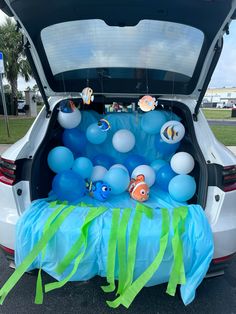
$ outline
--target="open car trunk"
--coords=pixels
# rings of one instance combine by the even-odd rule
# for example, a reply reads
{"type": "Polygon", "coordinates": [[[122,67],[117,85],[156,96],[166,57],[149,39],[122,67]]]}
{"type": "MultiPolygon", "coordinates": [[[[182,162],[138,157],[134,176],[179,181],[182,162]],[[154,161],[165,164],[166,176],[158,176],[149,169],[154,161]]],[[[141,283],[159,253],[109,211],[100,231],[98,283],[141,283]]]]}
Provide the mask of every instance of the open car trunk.
{"type": "MultiPolygon", "coordinates": [[[[176,114],[180,119],[185,128],[185,135],[177,151],[182,151],[187,152],[192,155],[195,160],[195,166],[190,175],[194,177],[197,185],[197,189],[194,196],[188,203],[200,204],[204,208],[206,202],[208,181],[207,172],[207,166],[205,160],[197,142],[194,130],[191,113],[189,109],[185,104],[178,102],[163,100],[161,103],[162,107],[158,106],[158,110],[164,110],[170,113],[176,114]]],[[[33,159],[30,183],[31,193],[31,200],[34,200],[46,197],[51,190],[52,186],[52,181],[55,174],[49,168],[47,161],[47,157],[51,149],[57,146],[63,146],[62,135],[64,130],[57,121],[58,109],[60,102],[54,107],[47,132],[38,150],[33,159]]],[[[103,114],[105,111],[105,105],[101,103],[96,105],[86,106],[86,109],[94,110],[102,117],[106,116],[110,113],[103,114]]],[[[111,113],[114,115],[136,115],[138,120],[141,114],[136,112],[111,113]]],[[[80,103],[80,99],[72,99],[76,103],[80,103]]],[[[123,163],[118,158],[115,163],[123,163]]],[[[93,156],[86,155],[88,156],[84,156],[92,159],[93,156]]],[[[83,108],[80,108],[80,110],[83,116],[83,108]]],[[[145,146],[145,150],[148,151],[149,147],[145,146]]]]}

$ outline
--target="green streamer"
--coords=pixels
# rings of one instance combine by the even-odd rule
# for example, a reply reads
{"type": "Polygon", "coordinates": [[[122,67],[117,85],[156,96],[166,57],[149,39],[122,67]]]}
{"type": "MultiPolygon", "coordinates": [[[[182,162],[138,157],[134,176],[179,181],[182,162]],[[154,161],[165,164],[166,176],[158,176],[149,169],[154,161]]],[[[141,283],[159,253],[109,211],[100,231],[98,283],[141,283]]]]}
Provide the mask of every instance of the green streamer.
{"type": "Polygon", "coordinates": [[[1,289],[0,292],[0,304],[4,304],[3,303],[7,295],[16,284],[36,258],[38,255],[47,244],[49,241],[55,234],[64,221],[70,214],[73,210],[74,210],[75,206],[68,206],[70,207],[65,207],[64,210],[60,216],[53,222],[51,226],[42,236],[38,242],[27,256],[19,266],[14,272],[1,289]]]}
{"type": "Polygon", "coordinates": [[[126,235],[128,224],[130,218],[131,212],[131,208],[125,208],[121,219],[118,231],[117,240],[118,238],[118,252],[119,272],[119,279],[117,293],[115,294],[121,294],[123,291],[125,285],[127,273],[127,269],[126,240],[126,235]]]}
{"type": "Polygon", "coordinates": [[[115,290],[115,266],[116,256],[117,240],[117,236],[119,224],[120,212],[120,208],[115,208],[113,209],[112,218],[111,229],[109,241],[108,245],[107,266],[107,281],[109,285],[107,286],[103,286],[101,287],[104,292],[111,292],[115,290]]]}
{"type": "Polygon", "coordinates": [[[160,244],[159,251],[153,262],[151,264],[145,271],[145,272],[136,279],[118,298],[113,301],[107,301],[107,304],[112,308],[116,308],[121,304],[122,304],[127,308],[128,308],[136,296],[145,285],[152,277],[159,267],[161,262],[162,262],[166,248],[168,243],[169,231],[169,214],[167,209],[161,209],[162,217],[162,228],[160,240],[160,244]]]}
{"type": "Polygon", "coordinates": [[[132,284],[136,258],[136,250],[137,246],[138,238],[142,216],[144,214],[150,219],[154,218],[153,217],[153,212],[152,208],[146,206],[146,205],[139,203],[137,203],[135,211],[135,215],[133,220],[128,247],[127,269],[127,273],[126,280],[124,290],[126,289],[132,284]]]}
{"type": "Polygon", "coordinates": [[[62,280],[58,282],[56,282],[50,283],[45,285],[45,291],[46,293],[55,289],[57,289],[65,285],[73,276],[75,274],[87,248],[88,234],[89,227],[92,221],[107,210],[105,207],[92,207],[88,213],[83,224],[81,228],[81,235],[77,241],[74,244],[71,249],[67,254],[64,259],[59,265],[57,269],[63,272],[70,264],[74,259],[75,259],[73,268],[69,275],[68,275],[62,280]],[[83,246],[82,252],[78,255],[78,253],[83,246]]]}
{"type": "MultiPolygon", "coordinates": [[[[38,273],[36,285],[36,289],[35,304],[42,304],[43,302],[43,292],[42,277],[42,273],[41,275],[42,269],[40,265],[40,267],[38,273]]],[[[64,204],[60,206],[54,211],[53,211],[46,222],[43,232],[44,235],[47,230],[48,230],[51,225],[51,224],[60,213],[64,210],[66,203],[61,203],[64,204]]],[[[42,251],[41,261],[41,265],[45,257],[46,251],[46,246],[45,246],[42,251]]],[[[52,208],[56,206],[58,205],[56,204],[62,204],[55,201],[54,202],[50,202],[49,207],[52,208]]]]}
{"type": "Polygon", "coordinates": [[[174,296],[176,292],[176,288],[178,284],[185,284],[186,281],[185,274],[183,258],[183,247],[181,237],[185,230],[185,223],[188,212],[188,208],[185,206],[182,207],[174,208],[173,216],[173,220],[172,224],[173,224],[174,235],[172,239],[172,245],[174,257],[174,261],[169,281],[166,292],[170,295],[174,296]]]}

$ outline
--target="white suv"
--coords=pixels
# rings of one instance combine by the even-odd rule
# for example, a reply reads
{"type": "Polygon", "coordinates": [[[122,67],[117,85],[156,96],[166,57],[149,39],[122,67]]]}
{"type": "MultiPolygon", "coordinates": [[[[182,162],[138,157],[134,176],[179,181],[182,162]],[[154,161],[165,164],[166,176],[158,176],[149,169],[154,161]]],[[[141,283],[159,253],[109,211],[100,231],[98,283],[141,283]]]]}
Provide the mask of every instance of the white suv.
{"type": "MultiPolygon", "coordinates": [[[[19,141],[10,147],[1,157],[0,170],[0,246],[8,255],[14,254],[15,228],[18,219],[33,200],[46,197],[51,188],[53,175],[47,164],[47,155],[52,148],[61,144],[61,137],[63,130],[57,122],[58,108],[62,99],[73,98],[75,102],[81,103],[80,93],[85,86],[93,87],[96,103],[87,107],[103,114],[105,105],[114,102],[126,104],[136,103],[143,94],[152,94],[164,108],[174,112],[181,118],[186,130],[186,135],[179,150],[189,152],[195,159],[196,164],[194,174],[197,185],[197,192],[191,201],[200,204],[204,209],[214,234],[215,248],[213,265],[220,265],[229,260],[236,251],[236,158],[228,149],[216,140],[203,114],[199,108],[209,82],[223,47],[223,34],[228,33],[231,20],[235,17],[236,0],[220,0],[216,1],[198,0],[133,1],[129,0],[110,1],[74,0],[62,1],[2,0],[0,5],[3,11],[16,19],[19,30],[23,33],[25,52],[29,60],[42,95],[45,105],[27,134],[19,141]]],[[[81,111],[86,109],[81,105],[81,111]]]]}

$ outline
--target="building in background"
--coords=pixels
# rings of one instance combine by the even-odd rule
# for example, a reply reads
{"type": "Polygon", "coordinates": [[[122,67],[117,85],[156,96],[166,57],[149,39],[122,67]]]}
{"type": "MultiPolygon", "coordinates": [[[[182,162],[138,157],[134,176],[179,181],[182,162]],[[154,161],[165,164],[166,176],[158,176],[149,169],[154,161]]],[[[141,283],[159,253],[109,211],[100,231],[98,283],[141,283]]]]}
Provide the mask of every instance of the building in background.
{"type": "Polygon", "coordinates": [[[236,87],[228,88],[225,87],[221,88],[210,88],[207,90],[202,103],[202,106],[212,108],[210,107],[223,108],[233,108],[236,104],[236,87]]]}

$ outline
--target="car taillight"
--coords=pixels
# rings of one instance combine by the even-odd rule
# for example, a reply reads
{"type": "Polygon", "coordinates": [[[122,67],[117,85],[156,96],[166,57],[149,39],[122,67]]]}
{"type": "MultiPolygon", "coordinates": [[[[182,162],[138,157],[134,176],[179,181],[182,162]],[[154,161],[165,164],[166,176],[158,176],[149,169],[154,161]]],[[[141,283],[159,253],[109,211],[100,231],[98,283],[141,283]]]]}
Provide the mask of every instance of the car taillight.
{"type": "Polygon", "coordinates": [[[0,248],[6,253],[10,255],[14,255],[14,250],[13,250],[2,245],[0,245],[0,248]]]}
{"type": "Polygon", "coordinates": [[[225,256],[213,259],[212,262],[215,264],[225,263],[232,259],[235,255],[235,253],[225,256]]]}
{"type": "Polygon", "coordinates": [[[223,188],[225,192],[233,191],[236,190],[236,165],[232,165],[234,166],[228,166],[223,168],[223,174],[222,172],[223,178],[223,188]]]}
{"type": "Polygon", "coordinates": [[[16,177],[16,173],[15,175],[16,170],[16,166],[15,161],[9,160],[2,158],[0,158],[0,182],[1,182],[8,185],[13,185],[15,181],[16,177]]]}

